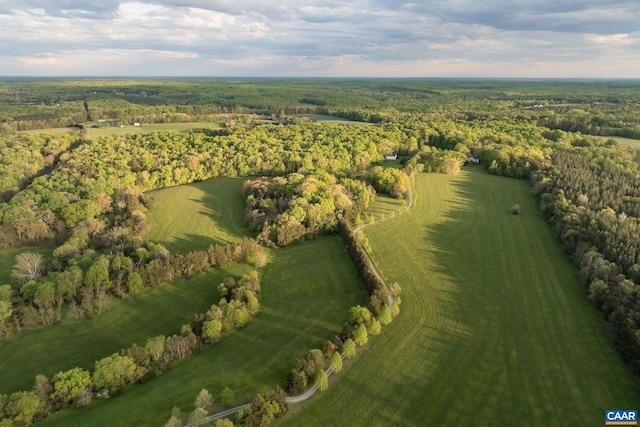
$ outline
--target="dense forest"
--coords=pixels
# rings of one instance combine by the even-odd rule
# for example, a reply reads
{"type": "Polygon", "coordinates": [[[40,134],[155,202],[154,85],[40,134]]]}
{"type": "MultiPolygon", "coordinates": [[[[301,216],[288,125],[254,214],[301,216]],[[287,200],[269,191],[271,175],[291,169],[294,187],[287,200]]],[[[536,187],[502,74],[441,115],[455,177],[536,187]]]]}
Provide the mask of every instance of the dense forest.
{"type": "MultiPolygon", "coordinates": [[[[10,283],[0,284],[0,341],[27,330],[59,323],[64,306],[77,318],[89,318],[106,310],[109,297],[122,297],[171,280],[250,258],[259,268],[264,261],[262,245],[277,248],[325,234],[340,232],[371,294],[369,305],[354,311],[351,325],[324,350],[324,358],[357,337],[357,328],[378,329],[377,322],[388,323],[388,292],[367,269],[363,252],[350,233],[350,225],[363,222],[361,214],[379,192],[403,199],[407,193],[411,174],[422,172],[457,174],[471,156],[478,159],[490,174],[531,180],[542,210],[583,276],[588,295],[611,323],[623,358],[640,374],[640,183],[634,149],[597,135],[640,137],[640,85],[635,82],[549,82],[401,81],[225,80],[198,81],[189,79],[177,81],[0,81],[0,249],[14,249],[34,246],[50,248],[50,256],[28,249],[17,256],[10,283]],[[156,202],[146,191],[214,178],[247,176],[242,193],[246,200],[245,223],[257,238],[178,255],[146,240],[146,213],[156,202]],[[222,130],[198,129],[86,138],[86,127],[199,121],[224,122],[222,130]],[[354,121],[336,124],[314,122],[313,114],[329,115],[354,121]],[[27,133],[23,132],[58,127],[73,127],[66,133],[27,133]],[[385,157],[397,153],[399,161],[387,163],[385,157]],[[295,114],[312,114],[306,119],[295,114]]],[[[218,341],[220,334],[242,324],[257,308],[253,279],[245,278],[241,284],[228,282],[222,289],[226,304],[196,318],[184,336],[193,336],[193,346],[218,341]]],[[[291,392],[299,391],[318,374],[317,352],[296,363],[287,384],[291,392]]],[[[131,350],[131,357],[141,369],[125,381],[136,382],[153,369],[162,369],[131,350]]],[[[82,404],[89,398],[83,390],[54,398],[53,405],[82,404]]],[[[41,386],[53,388],[65,375],[41,386]]],[[[3,409],[2,416],[13,417],[12,409],[3,409]]]]}

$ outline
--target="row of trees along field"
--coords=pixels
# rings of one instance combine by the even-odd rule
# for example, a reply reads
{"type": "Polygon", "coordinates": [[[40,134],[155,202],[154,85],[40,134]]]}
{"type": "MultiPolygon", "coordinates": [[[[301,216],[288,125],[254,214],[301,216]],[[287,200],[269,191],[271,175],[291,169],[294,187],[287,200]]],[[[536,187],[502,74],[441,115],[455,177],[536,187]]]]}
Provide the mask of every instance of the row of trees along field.
{"type": "Polygon", "coordinates": [[[312,349],[302,358],[296,361],[287,378],[286,383],[288,391],[296,396],[312,385],[317,383],[319,391],[325,391],[328,385],[325,369],[327,360],[333,372],[341,372],[343,357],[350,358],[356,354],[356,345],[365,345],[368,341],[368,335],[379,335],[383,326],[390,324],[394,316],[399,314],[400,296],[400,286],[394,282],[389,288],[373,270],[365,251],[354,233],[349,221],[342,219],[339,224],[340,232],[351,258],[367,288],[369,299],[366,307],[358,305],[351,308],[349,314],[349,321],[344,324],[341,333],[325,343],[322,349],[312,349]]]}
{"type": "Polygon", "coordinates": [[[588,288],[589,298],[602,310],[613,329],[622,356],[636,372],[640,374],[640,284],[640,226],[640,179],[637,168],[627,162],[621,161],[610,148],[605,155],[594,156],[588,149],[577,152],[557,151],[553,154],[551,166],[534,175],[535,187],[541,209],[553,225],[556,234],[566,250],[580,270],[582,279],[588,288]]]}
{"type": "Polygon", "coordinates": [[[179,335],[151,337],[143,347],[135,344],[97,361],[93,372],[77,367],[56,373],[51,379],[41,375],[36,376],[33,390],[15,392],[10,395],[0,394],[0,425],[25,426],[41,420],[68,406],[82,407],[90,404],[94,397],[104,399],[118,394],[128,384],[141,383],[169,369],[172,364],[189,356],[204,345],[218,342],[222,336],[242,326],[259,311],[258,295],[261,290],[257,272],[254,271],[237,281],[231,277],[226,278],[219,286],[221,298],[218,304],[213,304],[207,312],[196,314],[191,324],[182,325],[179,335]]]}

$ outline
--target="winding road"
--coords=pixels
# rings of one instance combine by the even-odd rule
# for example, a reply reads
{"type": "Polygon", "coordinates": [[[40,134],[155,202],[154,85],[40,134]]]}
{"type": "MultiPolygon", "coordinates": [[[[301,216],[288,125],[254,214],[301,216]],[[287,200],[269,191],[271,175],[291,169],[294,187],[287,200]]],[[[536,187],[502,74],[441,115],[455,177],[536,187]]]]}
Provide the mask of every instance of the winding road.
{"type": "MultiPolygon", "coordinates": [[[[210,415],[197,422],[185,425],[185,427],[194,427],[207,424],[218,419],[224,418],[237,413],[246,408],[250,407],[252,403],[248,403],[214,414],[210,415]]],[[[364,224],[359,226],[353,230],[354,235],[368,227],[396,218],[401,215],[405,214],[413,207],[414,201],[413,187],[409,181],[408,190],[408,204],[404,210],[392,216],[376,220],[372,223],[364,224]]],[[[318,389],[318,385],[314,384],[305,392],[297,396],[286,397],[286,402],[290,404],[298,403],[308,399],[314,395],[318,389]]],[[[378,269],[372,259],[369,253],[365,251],[369,266],[379,280],[387,285],[378,269]]],[[[325,371],[328,377],[334,370],[330,367],[325,371]]],[[[393,300],[391,295],[389,295],[389,305],[393,305],[393,300]]],[[[343,352],[340,357],[344,360],[345,356],[343,352]]]]}

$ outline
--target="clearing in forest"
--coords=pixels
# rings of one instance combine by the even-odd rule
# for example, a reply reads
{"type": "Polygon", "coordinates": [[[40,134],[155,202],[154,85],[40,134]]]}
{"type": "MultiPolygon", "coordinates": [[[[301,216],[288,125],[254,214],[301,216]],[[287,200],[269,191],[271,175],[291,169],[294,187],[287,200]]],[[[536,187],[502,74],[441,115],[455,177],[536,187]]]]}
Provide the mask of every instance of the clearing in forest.
{"type": "Polygon", "coordinates": [[[156,199],[157,207],[147,212],[148,233],[145,237],[150,241],[161,244],[171,251],[184,253],[195,250],[206,250],[210,244],[225,244],[251,235],[249,231],[243,224],[245,204],[242,194],[242,186],[246,178],[215,178],[201,182],[157,190],[147,193],[156,199]]]}

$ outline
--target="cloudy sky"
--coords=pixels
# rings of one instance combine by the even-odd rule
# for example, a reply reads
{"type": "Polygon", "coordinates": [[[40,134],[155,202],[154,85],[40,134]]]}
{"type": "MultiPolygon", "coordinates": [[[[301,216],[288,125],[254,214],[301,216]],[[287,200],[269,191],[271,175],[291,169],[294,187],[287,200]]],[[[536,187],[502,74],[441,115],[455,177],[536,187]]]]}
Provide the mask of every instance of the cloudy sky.
{"type": "Polygon", "coordinates": [[[640,0],[417,0],[413,2],[401,0],[274,0],[143,0],[134,2],[114,0],[0,0],[0,76],[294,76],[349,77],[579,77],[640,78],[640,0]]]}

